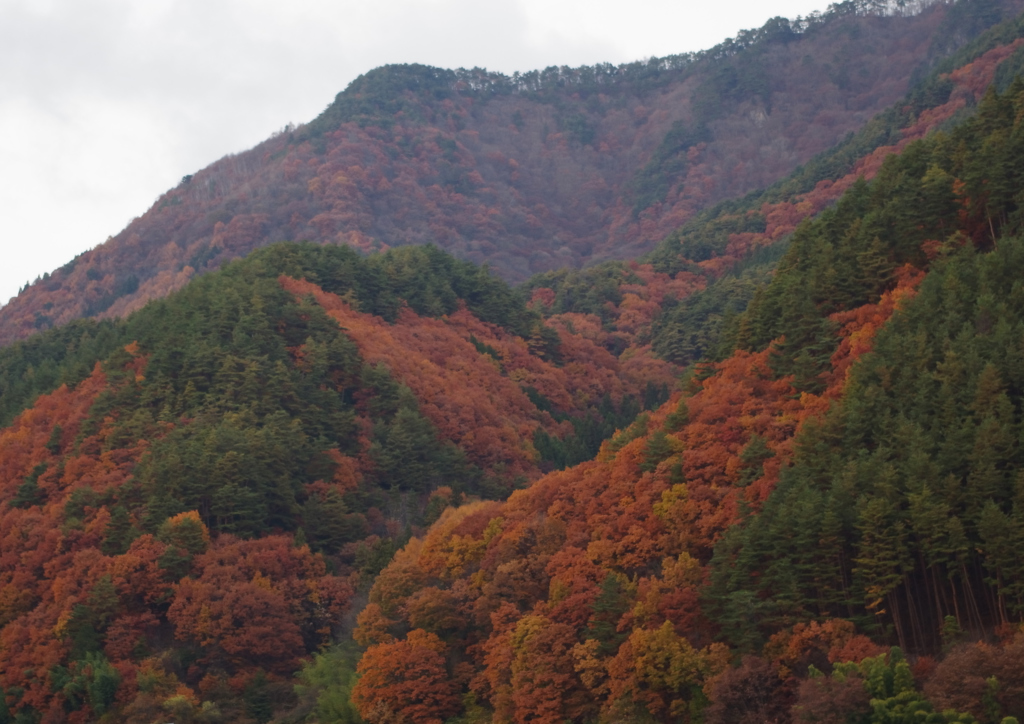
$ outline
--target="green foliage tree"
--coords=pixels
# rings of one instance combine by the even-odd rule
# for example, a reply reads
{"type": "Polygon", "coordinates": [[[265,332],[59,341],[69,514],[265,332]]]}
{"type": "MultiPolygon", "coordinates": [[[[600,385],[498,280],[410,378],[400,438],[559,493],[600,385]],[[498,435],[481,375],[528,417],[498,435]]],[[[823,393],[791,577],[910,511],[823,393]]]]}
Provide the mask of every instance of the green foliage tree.
{"type": "Polygon", "coordinates": [[[298,675],[299,682],[296,686],[296,692],[301,700],[311,700],[311,707],[318,722],[336,722],[340,724],[362,724],[362,720],[351,700],[351,691],[356,681],[356,667],[361,653],[350,643],[336,646],[322,653],[314,654],[312,660],[306,663],[298,675]]]}

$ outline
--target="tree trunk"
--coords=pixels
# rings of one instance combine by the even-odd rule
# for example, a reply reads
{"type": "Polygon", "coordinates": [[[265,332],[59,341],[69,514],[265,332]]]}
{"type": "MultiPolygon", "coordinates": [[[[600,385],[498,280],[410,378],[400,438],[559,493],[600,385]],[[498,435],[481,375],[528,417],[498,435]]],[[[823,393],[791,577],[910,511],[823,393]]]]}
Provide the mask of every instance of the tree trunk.
{"type": "Polygon", "coordinates": [[[904,651],[907,651],[906,640],[903,629],[899,612],[897,598],[891,591],[886,597],[896,630],[899,647],[904,651]]]}

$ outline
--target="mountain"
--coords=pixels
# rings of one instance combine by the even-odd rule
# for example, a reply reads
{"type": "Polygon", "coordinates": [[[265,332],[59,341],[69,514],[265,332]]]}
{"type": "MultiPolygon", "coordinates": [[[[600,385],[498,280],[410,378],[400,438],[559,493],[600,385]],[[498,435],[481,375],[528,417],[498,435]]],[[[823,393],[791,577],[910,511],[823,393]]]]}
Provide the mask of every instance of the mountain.
{"type": "Polygon", "coordinates": [[[273,241],[300,240],[349,245],[364,251],[430,242],[462,259],[489,264],[506,279],[517,283],[538,272],[634,257],[650,249],[704,207],[770,184],[850,134],[898,99],[941,60],[990,25],[1023,9],[1019,0],[977,0],[908,4],[858,0],[839,4],[799,22],[778,19],[707,51],[623,65],[549,69],[508,77],[480,70],[449,71],[421,66],[386,66],[358,78],[315,120],[188,176],[119,234],[31,286],[0,311],[0,345],[79,317],[118,317],[183,286],[194,275],[273,241]]]}
{"type": "Polygon", "coordinates": [[[1022,528],[1024,371],[1019,362],[1024,329],[1023,232],[1024,81],[1017,80],[1003,96],[989,91],[972,119],[887,158],[873,183],[857,182],[832,209],[798,228],[773,277],[737,320],[732,353],[700,371],[668,403],[607,440],[595,460],[547,476],[501,503],[483,502],[448,510],[424,537],[412,540],[377,578],[354,636],[368,647],[351,698],[369,720],[383,709],[419,722],[459,715],[497,721],[1001,721],[1024,714],[1020,661],[1023,571],[1015,552],[1022,528]],[[446,675],[406,667],[418,655],[444,661],[446,675]],[[448,696],[424,703],[413,694],[412,685],[437,687],[448,696]],[[1007,643],[956,646],[965,632],[1007,643]],[[928,657],[952,651],[940,664],[928,657]]]}
{"type": "Polygon", "coordinates": [[[409,247],[364,259],[346,247],[283,244],[267,247],[116,323],[81,322],[3,349],[5,429],[0,434],[0,687],[7,695],[0,721],[27,721],[38,715],[76,720],[110,711],[118,720],[148,721],[162,711],[188,719],[193,694],[169,705],[191,670],[224,694],[217,716],[241,717],[252,702],[229,694],[234,686],[280,689],[301,658],[328,644],[337,622],[354,603],[356,587],[370,580],[401,544],[451,505],[469,498],[501,498],[554,466],[534,446],[535,439],[581,460],[591,457],[605,437],[666,397],[678,368],[654,358],[617,359],[587,331],[549,327],[497,278],[430,247],[409,247]]]}
{"type": "MultiPolygon", "coordinates": [[[[0,724],[55,722],[783,722],[1013,722],[1024,716],[1024,573],[1018,555],[1024,536],[1024,50],[1024,14],[978,31],[1001,5],[965,2],[884,18],[866,5],[839,6],[811,27],[955,17],[963,27],[900,100],[778,182],[698,211],[641,257],[543,272],[515,288],[493,272],[427,243],[365,254],[346,245],[276,242],[217,266],[120,318],[75,319],[0,347],[0,724]]],[[[389,129],[373,123],[430,106],[403,92],[374,100],[349,98],[317,122],[373,134],[389,129]]],[[[334,138],[311,123],[297,146],[334,138]]]]}

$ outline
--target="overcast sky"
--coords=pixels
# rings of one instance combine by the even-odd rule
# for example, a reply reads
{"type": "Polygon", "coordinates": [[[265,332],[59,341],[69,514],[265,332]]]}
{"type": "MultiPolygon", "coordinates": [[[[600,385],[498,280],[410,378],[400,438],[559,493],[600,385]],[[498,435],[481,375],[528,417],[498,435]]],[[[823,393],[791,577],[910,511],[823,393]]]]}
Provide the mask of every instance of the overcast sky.
{"type": "Polygon", "coordinates": [[[229,153],[244,151],[288,124],[311,121],[355,76],[384,63],[418,62],[443,67],[482,67],[507,73],[551,66],[619,62],[707,48],[745,28],[759,27],[772,16],[793,17],[824,9],[828,2],[813,0],[371,0],[0,0],[0,304],[5,303],[22,285],[114,235],[182,177],[229,153]]]}

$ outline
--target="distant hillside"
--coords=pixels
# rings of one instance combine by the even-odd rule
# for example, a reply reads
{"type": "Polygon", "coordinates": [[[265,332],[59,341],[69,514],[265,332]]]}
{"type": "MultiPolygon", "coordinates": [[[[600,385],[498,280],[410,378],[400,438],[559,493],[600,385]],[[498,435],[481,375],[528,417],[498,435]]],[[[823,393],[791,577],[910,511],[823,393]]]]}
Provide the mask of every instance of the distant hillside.
{"type": "Polygon", "coordinates": [[[185,179],[118,235],[31,286],[0,312],[0,344],[85,316],[120,316],[183,285],[194,275],[278,239],[350,245],[361,251],[429,242],[464,259],[487,264],[514,283],[539,272],[638,256],[710,204],[768,185],[846,137],[899,98],[936,63],[990,25],[1021,10],[1021,0],[971,0],[893,5],[862,0],[836,4],[826,13],[798,22],[776,19],[708,51],[612,67],[555,68],[507,77],[480,70],[449,71],[421,66],[385,66],[356,79],[317,120],[271,138],[250,151],[221,160],[185,179]]]}
{"type": "Polygon", "coordinates": [[[534,276],[518,289],[550,322],[586,318],[601,325],[623,350],[651,347],[659,357],[683,365],[725,358],[736,341],[738,315],[764,290],[794,233],[802,224],[826,210],[861,180],[873,180],[890,156],[902,154],[923,138],[970,118],[990,88],[1004,92],[1024,67],[1024,20],[1023,16],[992,27],[942,62],[906,96],[835,147],[819,155],[782,180],[761,191],[707,208],[676,230],[646,256],[627,262],[606,262],[581,270],[563,269],[534,276]]]}

